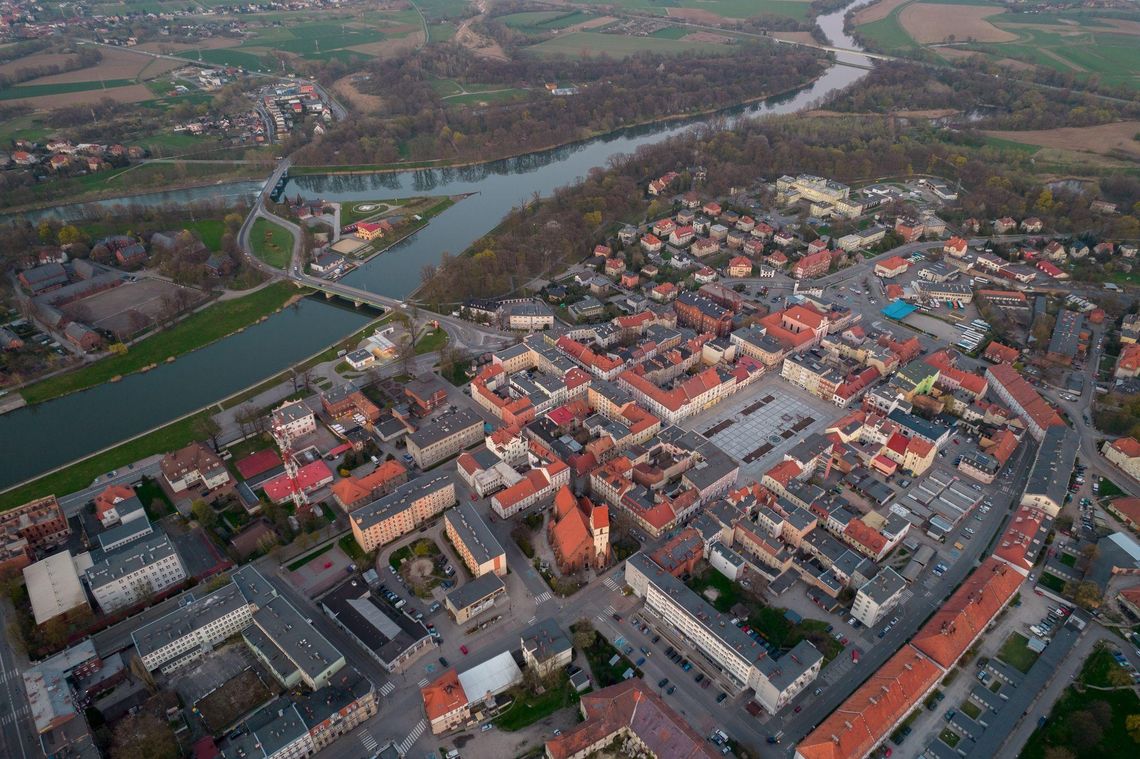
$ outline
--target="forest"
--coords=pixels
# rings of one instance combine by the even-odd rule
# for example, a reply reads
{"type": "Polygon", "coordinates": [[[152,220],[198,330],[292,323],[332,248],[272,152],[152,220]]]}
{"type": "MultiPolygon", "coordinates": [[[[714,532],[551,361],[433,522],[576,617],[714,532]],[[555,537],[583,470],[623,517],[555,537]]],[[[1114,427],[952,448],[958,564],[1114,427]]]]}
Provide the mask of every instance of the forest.
{"type": "Polygon", "coordinates": [[[420,55],[370,64],[368,79],[357,84],[362,91],[383,97],[382,110],[377,114],[360,115],[341,123],[296,152],[294,162],[300,165],[382,164],[402,159],[489,160],[563,144],[638,123],[717,109],[795,88],[821,74],[826,59],[815,51],[761,45],[740,47],[732,57],[703,54],[666,56],[640,54],[624,59],[545,60],[532,58],[504,62],[478,58],[457,44],[430,45],[420,55]],[[450,108],[432,85],[447,78],[504,88],[525,88],[529,91],[522,102],[450,108]],[[580,87],[579,95],[555,98],[542,86],[547,82],[570,82],[580,87]]]}
{"type": "MultiPolygon", "coordinates": [[[[1089,201],[1106,193],[1094,184],[1083,192],[1049,190],[1033,172],[1029,159],[971,143],[971,136],[924,124],[898,126],[890,117],[878,115],[811,117],[799,115],[742,123],[732,130],[711,128],[699,134],[680,136],[612,160],[609,168],[593,170],[582,183],[556,191],[550,198],[513,211],[499,227],[461,256],[445,256],[440,266],[423,268],[419,300],[430,305],[454,303],[467,298],[501,296],[515,291],[533,278],[557,272],[580,258],[624,223],[638,223],[671,210],[660,201],[650,202],[643,191],[647,180],[671,170],[681,172],[697,164],[707,167],[707,183],[697,188],[703,197],[722,197],[733,188],[751,188],[785,173],[812,173],[851,183],[878,177],[908,175],[916,172],[939,173],[961,183],[965,191],[955,214],[989,219],[1008,214],[1020,218],[1031,213],[1041,217],[1048,229],[1084,231],[1094,224],[1106,237],[1135,237],[1140,231],[1135,209],[1107,220],[1090,215],[1089,201]]],[[[1114,194],[1134,190],[1135,178],[1118,176],[1100,179],[1114,194]]]]}

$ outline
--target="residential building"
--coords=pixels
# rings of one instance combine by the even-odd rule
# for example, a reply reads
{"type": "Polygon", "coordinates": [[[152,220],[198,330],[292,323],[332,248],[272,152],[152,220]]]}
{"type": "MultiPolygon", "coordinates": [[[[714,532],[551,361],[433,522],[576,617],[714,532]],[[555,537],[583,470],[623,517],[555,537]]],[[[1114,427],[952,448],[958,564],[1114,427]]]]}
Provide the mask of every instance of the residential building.
{"type": "Polygon", "coordinates": [[[662,759],[715,759],[720,756],[711,742],[696,733],[687,722],[641,679],[634,678],[583,696],[580,701],[581,723],[546,742],[544,755],[549,759],[576,759],[603,754],[614,745],[631,744],[630,755],[658,757],[662,759]]]}
{"type": "Polygon", "coordinates": [[[554,618],[548,617],[529,626],[520,633],[521,650],[525,664],[543,677],[571,663],[573,656],[573,651],[570,639],[554,618]]]}
{"type": "Polygon", "coordinates": [[[192,593],[187,596],[191,600],[163,617],[139,627],[131,635],[131,639],[145,668],[149,671],[159,670],[168,673],[194,660],[226,639],[238,634],[252,623],[252,602],[244,594],[241,586],[236,581],[200,598],[194,600],[192,593]]]}
{"type": "Polygon", "coordinates": [[[415,529],[456,502],[454,483],[447,474],[436,474],[407,482],[389,494],[353,511],[349,515],[350,526],[358,545],[367,553],[415,529]]]}
{"type": "Polygon", "coordinates": [[[1021,505],[1040,509],[1052,517],[1056,517],[1064,504],[1067,489],[1079,447],[1079,436],[1067,427],[1062,425],[1049,428],[1042,439],[1025,488],[1020,501],[1021,505]]]}
{"type": "Polygon", "coordinates": [[[874,271],[875,275],[886,279],[890,279],[905,274],[909,266],[908,260],[898,256],[892,256],[875,264],[874,271]]]}
{"type": "Polygon", "coordinates": [[[706,332],[715,334],[722,337],[728,335],[732,328],[732,312],[706,296],[686,290],[681,292],[673,304],[677,315],[679,324],[691,327],[702,333],[706,332]]]}
{"type": "Polygon", "coordinates": [[[999,364],[987,368],[985,374],[991,388],[997,396],[1015,412],[1031,436],[1039,442],[1043,439],[1048,429],[1064,424],[1057,412],[1020,374],[1011,364],[999,364]]]}
{"type": "Polygon", "coordinates": [[[1114,440],[1106,440],[1102,447],[1102,453],[1107,460],[1135,479],[1140,480],[1140,442],[1131,437],[1122,437],[1114,440]]]}
{"type": "Polygon", "coordinates": [[[329,684],[330,678],[345,665],[344,655],[335,647],[283,596],[275,596],[259,606],[252,614],[253,627],[246,629],[244,639],[255,655],[286,688],[292,688],[302,682],[311,689],[317,690],[329,684]]]}
{"type": "Polygon", "coordinates": [[[167,455],[160,461],[160,470],[166,483],[175,496],[196,497],[208,497],[216,491],[232,484],[232,479],[224,464],[218,456],[201,443],[193,442],[185,447],[167,455]],[[189,493],[190,488],[200,488],[201,492],[189,493]]]}
{"type": "Polygon", "coordinates": [[[448,668],[436,680],[421,688],[421,695],[427,720],[433,735],[441,735],[466,724],[470,716],[469,703],[456,671],[448,668]]]}
{"type": "Polygon", "coordinates": [[[54,496],[48,496],[31,501],[16,508],[0,512],[0,569],[21,569],[36,560],[38,554],[61,545],[67,541],[71,531],[65,514],[54,496]]]}
{"type": "Polygon", "coordinates": [[[425,425],[407,437],[407,450],[421,469],[427,469],[457,454],[463,450],[482,441],[484,436],[483,419],[468,409],[464,408],[441,416],[425,425]]]}
{"type": "Polygon", "coordinates": [[[360,426],[374,423],[381,417],[381,410],[367,398],[351,383],[344,383],[325,392],[321,395],[322,411],[333,419],[344,423],[353,422],[360,426]]]}
{"type": "Polygon", "coordinates": [[[351,476],[341,479],[334,483],[331,489],[334,500],[345,512],[350,512],[391,492],[408,481],[408,470],[396,459],[389,459],[376,466],[371,473],[359,477],[351,476]]]}
{"type": "Polygon", "coordinates": [[[235,730],[228,734],[220,747],[223,756],[240,758],[255,757],[259,759],[301,759],[315,752],[312,738],[306,725],[295,705],[284,700],[278,700],[264,707],[242,722],[235,730]]]}
{"type": "Polygon", "coordinates": [[[532,301],[533,302],[514,303],[504,306],[507,328],[514,331],[525,331],[530,332],[551,329],[554,325],[554,314],[548,307],[541,303],[532,301]]]}
{"type": "Polygon", "coordinates": [[[444,600],[444,608],[457,624],[464,624],[484,611],[494,606],[499,597],[505,597],[507,592],[503,580],[495,573],[486,573],[461,585],[449,593],[444,600]]]}
{"type": "Polygon", "coordinates": [[[667,637],[679,639],[702,654],[696,664],[731,690],[738,693],[750,688],[754,689],[756,702],[771,714],[777,712],[817,677],[824,657],[809,643],[803,640],[777,661],[768,655],[766,650],[680,581],[657,565],[645,554],[637,553],[626,562],[626,582],[645,602],[644,611],[667,637]]]}
{"type": "Polygon", "coordinates": [[[869,628],[875,628],[879,622],[900,603],[908,583],[891,567],[883,567],[875,577],[859,587],[851,611],[853,617],[869,628]]]}
{"type": "Polygon", "coordinates": [[[316,420],[314,412],[300,399],[282,404],[272,412],[270,430],[274,438],[279,441],[289,440],[293,441],[310,434],[316,432],[316,420]]]}
{"type": "Polygon", "coordinates": [[[473,504],[462,501],[445,513],[444,519],[445,533],[464,563],[475,577],[491,572],[500,575],[506,575],[507,565],[505,552],[473,504]]]}
{"type": "Polygon", "coordinates": [[[185,581],[188,576],[182,561],[173,544],[165,534],[158,534],[148,539],[134,542],[107,554],[87,569],[84,577],[99,607],[107,613],[144,601],[152,595],[173,587],[185,581]]]}

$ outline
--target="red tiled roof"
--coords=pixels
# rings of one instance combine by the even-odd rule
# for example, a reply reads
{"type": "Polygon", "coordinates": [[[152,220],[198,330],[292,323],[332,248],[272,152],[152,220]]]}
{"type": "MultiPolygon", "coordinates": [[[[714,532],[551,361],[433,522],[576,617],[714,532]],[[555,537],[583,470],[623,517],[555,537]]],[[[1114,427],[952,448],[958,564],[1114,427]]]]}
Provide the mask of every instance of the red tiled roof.
{"type": "Polygon", "coordinates": [[[895,725],[912,710],[942,675],[938,667],[911,646],[905,646],[887,661],[830,715],[795,747],[797,754],[805,759],[862,759],[878,744],[886,738],[895,725]]]}
{"type": "Polygon", "coordinates": [[[848,539],[868,549],[870,553],[876,556],[882,552],[888,541],[880,531],[868,525],[859,519],[851,519],[847,524],[844,530],[844,534],[848,539]]]}
{"type": "Polygon", "coordinates": [[[788,483],[802,472],[802,470],[798,463],[792,460],[786,460],[778,463],[766,472],[766,476],[786,487],[788,483]]]}
{"type": "Polygon", "coordinates": [[[918,632],[913,640],[913,645],[943,667],[949,669],[972,644],[1021,585],[1024,577],[1001,560],[989,556],[918,632]]]}
{"type": "Polygon", "coordinates": [[[429,721],[436,719],[466,705],[468,700],[455,669],[449,669],[433,682],[421,688],[425,712],[429,721]]]}
{"type": "Polygon", "coordinates": [[[1111,508],[1117,511],[1134,524],[1140,524],[1140,498],[1130,497],[1116,498],[1111,503],[1111,508]]]}
{"type": "Polygon", "coordinates": [[[713,751],[712,744],[699,735],[668,705],[640,679],[631,679],[581,697],[581,707],[586,717],[582,723],[546,743],[546,753],[552,759],[567,759],[589,749],[609,743],[619,732],[626,731],[634,734],[653,756],[663,759],[719,759],[719,754],[713,751]]]}
{"type": "Polygon", "coordinates": [[[331,491],[336,498],[343,504],[351,504],[370,496],[374,490],[383,488],[390,481],[397,478],[406,473],[406,468],[395,459],[382,462],[372,473],[359,478],[348,477],[333,484],[331,491]]]}
{"type": "Polygon", "coordinates": [[[101,519],[107,511],[113,509],[118,502],[129,499],[135,496],[133,488],[122,485],[110,485],[93,500],[96,508],[96,516],[101,519]]]}
{"type": "Polygon", "coordinates": [[[993,556],[1006,562],[1019,569],[1023,574],[1032,569],[1034,563],[1033,558],[1028,553],[1041,525],[1046,519],[1045,512],[1029,506],[1021,506],[1014,515],[1009,525],[1000,538],[994,551],[993,556]]]}
{"type": "Polygon", "coordinates": [[[1019,351],[1013,347],[1007,346],[997,341],[991,341],[984,352],[986,358],[999,362],[1011,363],[1017,360],[1019,356],[1019,351]]]}
{"type": "Polygon", "coordinates": [[[1140,344],[1130,343],[1132,344],[1125,344],[1117,362],[1117,369],[1123,369],[1127,371],[1135,371],[1140,369],[1140,344]]]}
{"type": "Polygon", "coordinates": [[[272,469],[282,463],[279,455],[275,450],[267,448],[249,455],[236,462],[235,466],[243,479],[249,479],[272,469]]]}
{"type": "Polygon", "coordinates": [[[303,494],[318,487],[332,479],[332,473],[323,460],[319,459],[298,469],[295,482],[286,474],[282,474],[266,483],[263,488],[267,496],[276,503],[290,497],[298,487],[303,494]]]}

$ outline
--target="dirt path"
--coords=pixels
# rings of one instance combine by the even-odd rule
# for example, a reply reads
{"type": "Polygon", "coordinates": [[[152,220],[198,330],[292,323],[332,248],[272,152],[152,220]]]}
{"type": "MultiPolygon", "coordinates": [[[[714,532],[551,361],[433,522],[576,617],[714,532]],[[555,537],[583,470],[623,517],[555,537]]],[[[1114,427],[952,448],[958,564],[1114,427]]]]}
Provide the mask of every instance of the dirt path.
{"type": "Polygon", "coordinates": [[[1125,121],[1109,124],[1086,127],[1072,127],[1047,130],[1017,131],[984,131],[987,135],[1046,148],[1075,151],[1085,151],[1103,155],[1126,154],[1140,158],[1140,143],[1133,138],[1140,130],[1140,121],[1125,121]]]}
{"type": "Polygon", "coordinates": [[[1087,73],[1088,69],[1073,62],[1044,47],[1042,47],[1037,50],[1044,55],[1075,71],[1083,73],[1087,73]]]}
{"type": "Polygon", "coordinates": [[[455,41],[467,48],[476,55],[493,60],[506,61],[510,60],[498,43],[474,31],[471,27],[473,22],[486,16],[488,11],[487,0],[477,0],[476,7],[480,10],[480,15],[464,20],[460,25],[455,34],[455,41]]]}

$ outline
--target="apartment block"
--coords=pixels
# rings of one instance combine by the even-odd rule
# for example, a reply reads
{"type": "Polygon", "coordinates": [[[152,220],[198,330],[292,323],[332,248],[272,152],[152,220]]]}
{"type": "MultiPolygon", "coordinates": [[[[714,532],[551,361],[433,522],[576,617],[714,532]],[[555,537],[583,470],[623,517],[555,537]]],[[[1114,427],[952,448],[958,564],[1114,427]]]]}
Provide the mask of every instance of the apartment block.
{"type": "Polygon", "coordinates": [[[349,518],[351,529],[358,544],[364,551],[371,551],[415,529],[456,502],[454,483],[444,473],[413,480],[399,487],[393,492],[350,513],[349,518]]]}
{"type": "Polygon", "coordinates": [[[853,617],[869,628],[873,628],[891,611],[900,603],[907,583],[893,568],[884,567],[876,576],[858,589],[851,613],[853,617]]]}
{"type": "Polygon", "coordinates": [[[144,600],[151,595],[175,586],[187,579],[186,570],[174,546],[165,534],[158,534],[146,540],[138,541],[106,554],[103,559],[86,570],[85,579],[101,609],[107,614],[144,600]]]}
{"type": "Polygon", "coordinates": [[[507,571],[507,564],[504,550],[490,530],[483,518],[472,504],[461,501],[456,507],[446,512],[444,519],[445,533],[469,570],[477,577],[489,572],[499,575],[505,575],[507,571]]]}
{"type": "Polygon", "coordinates": [[[422,427],[407,437],[407,450],[421,469],[427,469],[459,453],[465,449],[482,441],[484,434],[484,421],[473,412],[467,409],[461,409],[455,412],[443,415],[422,427]]]}
{"type": "Polygon", "coordinates": [[[0,513],[0,569],[21,569],[35,561],[39,553],[63,544],[71,533],[66,517],[55,496],[48,496],[30,502],[14,509],[0,513]]]}

